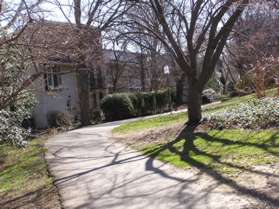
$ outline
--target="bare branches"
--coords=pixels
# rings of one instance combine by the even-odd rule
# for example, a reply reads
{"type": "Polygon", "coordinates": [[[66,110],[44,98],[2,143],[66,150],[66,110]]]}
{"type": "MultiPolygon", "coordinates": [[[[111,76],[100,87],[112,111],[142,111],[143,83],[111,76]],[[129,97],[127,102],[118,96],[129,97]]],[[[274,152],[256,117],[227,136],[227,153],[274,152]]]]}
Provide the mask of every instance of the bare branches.
{"type": "Polygon", "coordinates": [[[201,117],[200,111],[195,106],[200,106],[199,98],[202,90],[212,75],[222,52],[235,23],[242,13],[250,0],[228,0],[222,1],[200,0],[195,1],[191,0],[182,0],[178,1],[166,0],[151,0],[149,1],[139,1],[136,5],[138,11],[141,11],[141,16],[134,16],[134,22],[145,32],[150,34],[158,39],[172,55],[183,73],[187,75],[191,93],[188,99],[193,101],[193,107],[189,107],[189,116],[190,120],[198,122],[201,117]],[[154,16],[156,20],[152,24],[150,21],[154,16]],[[159,26],[154,28],[155,23],[159,26]]]}
{"type": "Polygon", "coordinates": [[[34,1],[22,0],[21,0],[16,3],[10,2],[5,2],[5,7],[2,7],[0,13],[0,20],[1,24],[0,29],[0,35],[1,37],[0,46],[16,40],[22,33],[25,29],[27,24],[32,21],[34,17],[37,13],[41,12],[42,11],[38,10],[38,6],[41,2],[41,0],[34,1]]]}
{"type": "Polygon", "coordinates": [[[39,7],[41,0],[32,1],[26,0],[22,0],[14,2],[13,1],[5,2],[5,7],[1,7],[0,16],[1,25],[0,28],[0,59],[1,63],[0,70],[0,110],[7,107],[12,103],[16,101],[25,90],[30,87],[33,82],[40,77],[41,73],[39,72],[34,73],[30,69],[32,61],[30,59],[30,55],[27,50],[22,47],[23,46],[18,45],[18,41],[25,31],[28,25],[41,11],[39,7]]]}

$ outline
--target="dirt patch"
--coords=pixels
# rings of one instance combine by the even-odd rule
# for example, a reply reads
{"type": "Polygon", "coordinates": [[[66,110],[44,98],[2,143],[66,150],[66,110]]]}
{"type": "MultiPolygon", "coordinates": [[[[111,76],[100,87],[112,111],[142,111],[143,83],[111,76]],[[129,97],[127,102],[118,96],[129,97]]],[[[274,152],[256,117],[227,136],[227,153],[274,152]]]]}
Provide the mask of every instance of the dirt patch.
{"type": "MultiPolygon", "coordinates": [[[[166,127],[150,129],[142,131],[136,132],[138,133],[120,134],[114,134],[113,137],[125,144],[127,144],[132,147],[138,149],[144,148],[146,145],[153,144],[164,144],[169,142],[175,138],[185,127],[185,125],[183,124],[174,124],[176,125],[171,125],[166,127]]],[[[196,128],[195,132],[206,132],[210,128],[206,125],[202,124],[196,128]]]]}
{"type": "Polygon", "coordinates": [[[159,128],[151,129],[130,134],[114,134],[114,138],[115,138],[123,143],[133,147],[137,149],[141,149],[150,144],[162,144],[166,143],[175,138],[176,135],[180,132],[183,127],[184,126],[180,124],[178,125],[174,125],[162,128],[159,128]]]}
{"type": "Polygon", "coordinates": [[[20,196],[13,197],[9,195],[1,195],[0,206],[1,209],[16,209],[14,208],[21,209],[61,209],[60,205],[58,193],[57,188],[53,186],[54,187],[48,188],[43,188],[36,191],[31,192],[24,194],[20,196]]]}

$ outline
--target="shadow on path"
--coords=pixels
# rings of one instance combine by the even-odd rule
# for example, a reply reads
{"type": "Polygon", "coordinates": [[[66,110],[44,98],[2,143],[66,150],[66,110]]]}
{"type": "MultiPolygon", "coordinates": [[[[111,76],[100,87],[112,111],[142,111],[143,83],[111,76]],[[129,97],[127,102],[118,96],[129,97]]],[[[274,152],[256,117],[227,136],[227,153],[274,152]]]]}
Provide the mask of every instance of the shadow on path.
{"type": "MultiPolygon", "coordinates": [[[[255,190],[239,184],[237,181],[231,178],[224,175],[220,172],[209,165],[201,162],[197,160],[192,157],[191,153],[196,153],[194,154],[205,156],[210,159],[212,163],[216,163],[251,173],[266,176],[270,176],[274,177],[279,178],[279,176],[277,175],[262,171],[255,170],[231,163],[224,162],[220,161],[220,156],[205,152],[197,147],[194,142],[199,137],[211,142],[215,142],[222,143],[222,146],[234,145],[241,146],[245,146],[256,147],[264,151],[278,157],[278,153],[273,151],[271,148],[279,147],[279,144],[275,141],[279,136],[279,132],[275,132],[266,142],[269,142],[269,144],[261,144],[245,142],[235,141],[230,140],[208,135],[207,133],[194,133],[185,128],[177,135],[176,139],[166,144],[156,148],[153,150],[149,150],[148,153],[149,158],[146,164],[146,169],[153,171],[161,175],[162,171],[158,168],[154,166],[154,159],[158,157],[161,153],[165,151],[169,151],[175,155],[179,156],[181,160],[185,162],[191,166],[198,169],[202,173],[204,173],[211,177],[221,184],[227,185],[235,191],[243,195],[259,200],[263,203],[271,205],[275,207],[279,207],[279,199],[272,197],[268,193],[255,190]],[[182,149],[179,149],[174,145],[179,142],[183,144],[182,149]]],[[[210,188],[207,192],[213,191],[210,188]]]]}

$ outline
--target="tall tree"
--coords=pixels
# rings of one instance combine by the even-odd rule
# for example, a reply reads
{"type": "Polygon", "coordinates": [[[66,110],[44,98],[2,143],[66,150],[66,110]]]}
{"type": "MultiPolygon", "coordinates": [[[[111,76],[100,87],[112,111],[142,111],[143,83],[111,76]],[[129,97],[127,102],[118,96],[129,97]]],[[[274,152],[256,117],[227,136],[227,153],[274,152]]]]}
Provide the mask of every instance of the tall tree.
{"type": "MultiPolygon", "coordinates": [[[[118,1],[114,0],[88,0],[90,1],[82,0],[70,0],[68,5],[63,4],[60,0],[56,0],[55,4],[61,11],[64,16],[72,26],[76,28],[76,32],[79,37],[79,42],[76,47],[76,52],[78,57],[77,64],[77,76],[79,92],[79,96],[81,119],[81,124],[84,126],[90,124],[90,115],[89,92],[89,84],[88,80],[90,73],[97,71],[96,75],[101,75],[102,57],[97,55],[94,59],[97,60],[97,66],[92,64],[92,57],[87,57],[87,42],[86,31],[96,30],[103,34],[110,28],[119,24],[119,19],[124,15],[125,11],[129,9],[128,3],[123,0],[118,1]]],[[[102,82],[96,82],[99,83],[98,88],[102,88],[104,87],[102,82]]],[[[96,40],[100,46],[101,44],[101,40],[96,40]]],[[[98,80],[101,81],[100,77],[98,80]]]]}
{"type": "Polygon", "coordinates": [[[215,70],[216,63],[217,63],[234,25],[249,2],[249,0],[228,0],[222,1],[200,0],[195,1],[191,0],[182,0],[178,1],[164,0],[152,0],[148,1],[138,1],[137,5],[137,9],[146,14],[145,16],[139,16],[132,20],[133,24],[138,24],[147,33],[156,38],[161,42],[174,58],[181,70],[187,77],[189,87],[188,100],[188,126],[196,126],[200,121],[202,117],[201,108],[201,95],[203,89],[215,70]],[[150,23],[150,19],[154,14],[159,24],[160,31],[156,30],[156,27],[150,23]]]}

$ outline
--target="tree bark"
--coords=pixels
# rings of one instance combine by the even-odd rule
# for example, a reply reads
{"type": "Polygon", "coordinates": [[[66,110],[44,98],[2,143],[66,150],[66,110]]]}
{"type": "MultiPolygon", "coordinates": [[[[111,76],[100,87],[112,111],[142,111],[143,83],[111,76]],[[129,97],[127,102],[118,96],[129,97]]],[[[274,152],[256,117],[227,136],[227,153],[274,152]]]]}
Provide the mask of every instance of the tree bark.
{"type": "Polygon", "coordinates": [[[202,104],[202,100],[201,95],[202,93],[197,86],[193,85],[191,85],[189,89],[188,98],[188,119],[187,126],[192,127],[193,127],[197,126],[200,122],[202,118],[202,110],[201,108],[202,104]]]}
{"type": "Polygon", "coordinates": [[[182,105],[184,103],[183,98],[184,87],[185,83],[186,75],[183,73],[177,81],[176,84],[176,97],[177,103],[178,105],[182,105]]]}
{"type": "Polygon", "coordinates": [[[80,108],[81,126],[85,126],[90,125],[90,118],[89,91],[89,71],[87,70],[81,69],[76,73],[78,74],[77,79],[78,77],[78,89],[80,108]]]}
{"type": "Polygon", "coordinates": [[[141,87],[142,89],[140,90],[145,91],[146,89],[146,85],[145,80],[146,80],[144,64],[144,58],[142,50],[141,49],[141,53],[139,58],[140,68],[140,75],[141,87]]]}
{"type": "Polygon", "coordinates": [[[145,75],[145,70],[143,64],[141,64],[141,68],[140,71],[141,69],[140,75],[141,83],[142,91],[145,91],[146,89],[145,78],[146,80],[145,75]]]}

